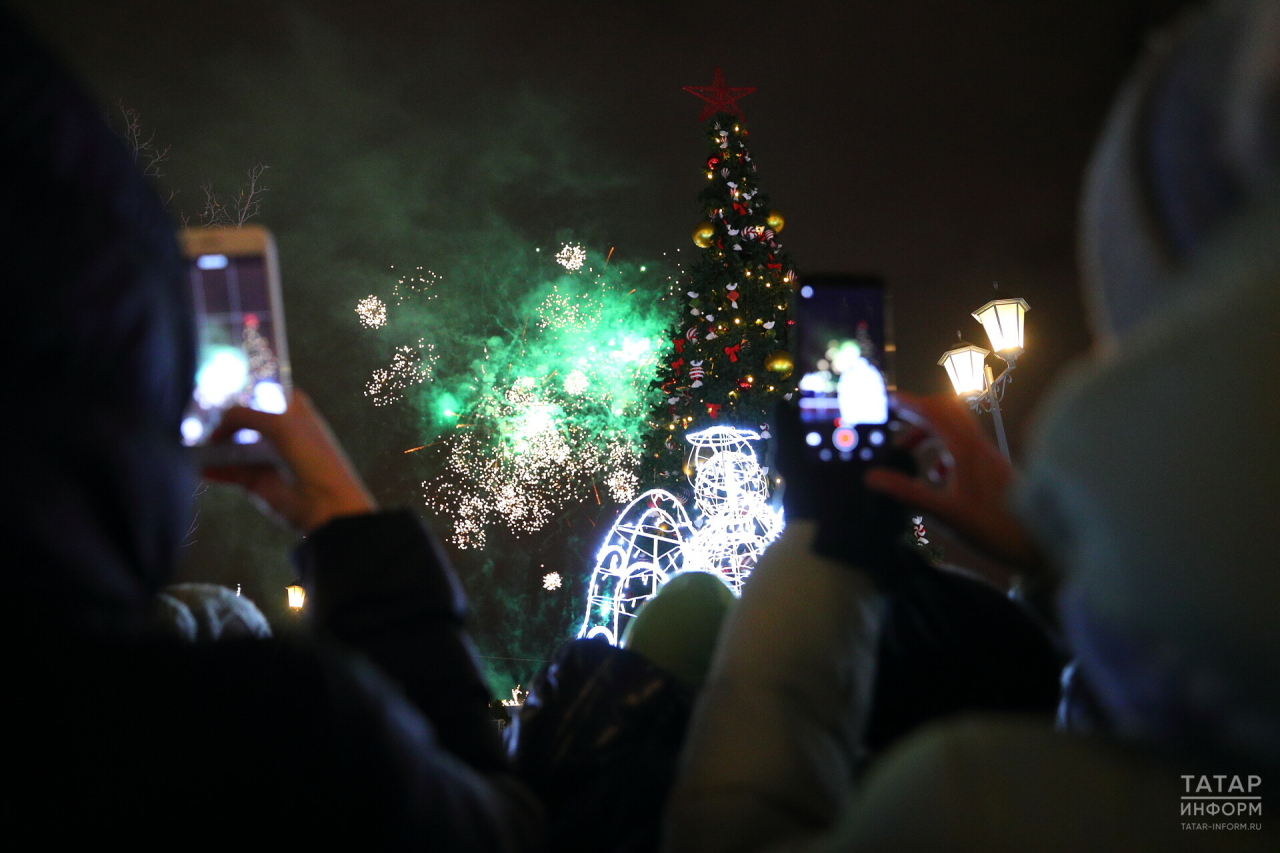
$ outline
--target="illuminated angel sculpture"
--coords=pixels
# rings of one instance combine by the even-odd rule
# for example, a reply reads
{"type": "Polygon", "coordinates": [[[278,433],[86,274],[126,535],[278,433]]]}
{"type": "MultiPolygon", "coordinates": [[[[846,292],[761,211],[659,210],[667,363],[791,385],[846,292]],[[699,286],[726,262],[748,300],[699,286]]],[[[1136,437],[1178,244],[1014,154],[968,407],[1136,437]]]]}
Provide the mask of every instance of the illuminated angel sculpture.
{"type": "Polygon", "coordinates": [[[719,574],[737,595],[763,550],[781,533],[783,517],[768,504],[768,476],[757,460],[750,443],[761,438],[757,432],[718,426],[685,436],[691,445],[689,461],[693,477],[695,507],[701,514],[694,524],[677,498],[662,488],[645,492],[622,511],[597,555],[588,596],[588,605],[578,637],[602,636],[616,646],[628,619],[676,573],[682,571],[704,571],[719,574]]]}
{"type": "Polygon", "coordinates": [[[757,460],[749,442],[760,439],[759,433],[717,425],[685,437],[691,444],[690,462],[694,475],[695,504],[702,515],[701,522],[685,548],[684,569],[707,571],[719,574],[737,595],[763,550],[781,533],[783,525],[781,514],[768,505],[769,491],[767,474],[757,460]]]}

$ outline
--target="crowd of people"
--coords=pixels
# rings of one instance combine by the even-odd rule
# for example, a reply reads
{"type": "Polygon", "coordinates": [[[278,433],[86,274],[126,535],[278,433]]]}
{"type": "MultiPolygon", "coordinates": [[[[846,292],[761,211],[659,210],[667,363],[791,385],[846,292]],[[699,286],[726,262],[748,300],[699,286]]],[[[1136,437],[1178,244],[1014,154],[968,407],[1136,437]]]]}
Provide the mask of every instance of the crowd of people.
{"type": "Polygon", "coordinates": [[[1087,172],[1079,260],[1097,344],[1045,401],[1022,468],[1013,470],[957,400],[899,394],[894,409],[946,449],[945,485],[914,477],[908,457],[874,470],[806,462],[791,410],[779,410],[775,430],[788,524],[737,600],[710,574],[677,575],[633,620],[620,648],[588,639],[565,644],[538,676],[505,738],[494,725],[466,625],[466,595],[428,530],[412,512],[380,509],[307,395],[296,390],[284,414],[229,409],[214,439],[252,428],[273,444],[281,464],[195,470],[178,431],[194,378],[194,324],[172,221],[93,103],[58,61],[11,20],[0,20],[0,101],[4,114],[0,222],[14,322],[3,339],[8,392],[3,442],[10,699],[4,764],[16,784],[3,804],[8,833],[42,844],[251,845],[356,844],[360,849],[702,851],[1055,851],[1276,850],[1268,789],[1280,776],[1280,583],[1269,539],[1280,505],[1280,1],[1220,0],[1158,38],[1116,102],[1087,172]],[[197,476],[240,486],[303,537],[293,557],[309,593],[310,632],[277,638],[253,605],[224,589],[171,584],[197,476]],[[926,511],[1007,572],[981,579],[936,568],[900,543],[912,511],[926,511]],[[1221,804],[1260,804],[1233,817],[1221,804]]]}

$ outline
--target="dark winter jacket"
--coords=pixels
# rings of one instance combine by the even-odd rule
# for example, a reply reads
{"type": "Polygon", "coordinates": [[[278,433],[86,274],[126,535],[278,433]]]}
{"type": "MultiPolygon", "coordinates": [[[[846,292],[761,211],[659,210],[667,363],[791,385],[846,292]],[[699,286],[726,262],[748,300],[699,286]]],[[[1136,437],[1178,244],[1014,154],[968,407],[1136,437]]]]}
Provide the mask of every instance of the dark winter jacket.
{"type": "Polygon", "coordinates": [[[406,512],[337,519],[310,536],[296,555],[308,588],[316,641],[249,640],[194,645],[147,634],[154,594],[170,580],[195,481],[177,430],[193,379],[194,331],[171,221],[95,107],[57,63],[10,20],[0,18],[0,234],[7,323],[3,346],[5,417],[0,420],[3,561],[6,731],[0,757],[9,785],[0,812],[7,836],[40,847],[171,846],[210,848],[359,844],[359,849],[516,850],[537,846],[539,812],[512,777],[487,714],[487,698],[463,626],[464,600],[457,582],[421,524],[406,512]]]}
{"type": "Polygon", "coordinates": [[[694,698],[693,689],[642,656],[599,639],[566,642],[536,678],[508,740],[518,775],[546,805],[548,848],[566,853],[609,851],[641,853],[658,849],[659,816],[670,790],[694,698]]]}

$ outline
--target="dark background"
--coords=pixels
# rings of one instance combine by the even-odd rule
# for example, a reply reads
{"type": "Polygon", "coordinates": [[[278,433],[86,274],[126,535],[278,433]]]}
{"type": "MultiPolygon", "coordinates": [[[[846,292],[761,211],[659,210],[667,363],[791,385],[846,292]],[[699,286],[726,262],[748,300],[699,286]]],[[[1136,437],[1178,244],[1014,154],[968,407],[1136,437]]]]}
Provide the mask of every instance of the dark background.
{"type": "MultiPolygon", "coordinates": [[[[970,0],[694,3],[130,2],[23,1],[10,4],[80,72],[109,112],[132,106],[169,155],[161,181],[176,212],[199,210],[202,180],[231,193],[252,163],[269,165],[261,220],[279,237],[295,379],[318,401],[381,501],[418,507],[430,463],[402,453],[421,442],[413,406],[373,407],[361,392],[372,368],[384,365],[391,343],[361,331],[351,310],[358,297],[389,293],[397,267],[425,265],[444,274],[444,298],[466,305],[467,270],[499,245],[549,245],[566,233],[638,261],[690,249],[705,145],[697,119],[701,103],[680,87],[710,84],[713,66],[721,65],[730,85],[760,87],[742,102],[763,187],[787,218],[785,239],[802,271],[875,271],[886,276],[895,297],[900,387],[921,392],[945,392],[948,382],[935,361],[960,329],[970,341],[986,343],[970,312],[992,297],[992,283],[1030,303],[1027,350],[1005,403],[1015,456],[1036,405],[1054,376],[1089,343],[1074,261],[1075,217],[1082,171],[1107,106],[1151,29],[1187,4],[1173,0],[1075,2],[970,0]]],[[[589,552],[616,509],[591,502],[532,538],[497,537],[488,552],[454,554],[477,608],[477,639],[497,689],[525,679],[580,615],[589,552]],[[567,577],[564,589],[544,594],[540,575],[555,568],[567,577]]],[[[183,576],[243,585],[282,630],[291,624],[283,604],[290,536],[256,514],[237,494],[211,489],[202,495],[183,576]]]]}

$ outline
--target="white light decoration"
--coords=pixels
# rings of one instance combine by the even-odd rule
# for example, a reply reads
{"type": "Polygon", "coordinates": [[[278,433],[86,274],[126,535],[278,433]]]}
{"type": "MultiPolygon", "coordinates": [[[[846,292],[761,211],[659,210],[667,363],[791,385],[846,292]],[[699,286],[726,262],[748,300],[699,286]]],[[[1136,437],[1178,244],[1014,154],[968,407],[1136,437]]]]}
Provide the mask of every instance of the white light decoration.
{"type": "Polygon", "coordinates": [[[553,591],[562,587],[562,580],[561,575],[557,572],[551,572],[543,576],[543,588],[547,591],[553,591]]]}
{"type": "Polygon", "coordinates": [[[694,525],[675,495],[657,488],[639,496],[621,512],[597,555],[589,591],[586,613],[578,637],[587,638],[601,636],[616,646],[627,620],[678,571],[703,571],[719,575],[738,595],[761,554],[783,529],[783,515],[768,505],[769,481],[749,442],[761,439],[757,432],[719,426],[685,436],[690,443],[689,470],[693,471],[694,500],[701,515],[694,525]]]}
{"type": "Polygon", "coordinates": [[[685,436],[691,445],[688,468],[693,471],[695,503],[703,515],[702,523],[686,546],[684,569],[717,572],[737,594],[763,551],[782,532],[782,516],[768,505],[769,490],[768,477],[756,458],[750,442],[761,439],[755,431],[716,426],[685,436]]]}
{"type": "Polygon", "coordinates": [[[1011,355],[1015,357],[1024,350],[1024,316],[1030,305],[1022,298],[992,300],[974,312],[972,316],[982,324],[995,351],[1007,357],[1011,355]]]}
{"type": "Polygon", "coordinates": [[[989,351],[971,344],[962,344],[947,351],[940,359],[938,364],[944,366],[957,394],[969,398],[986,392],[985,359],[989,351]]]}

